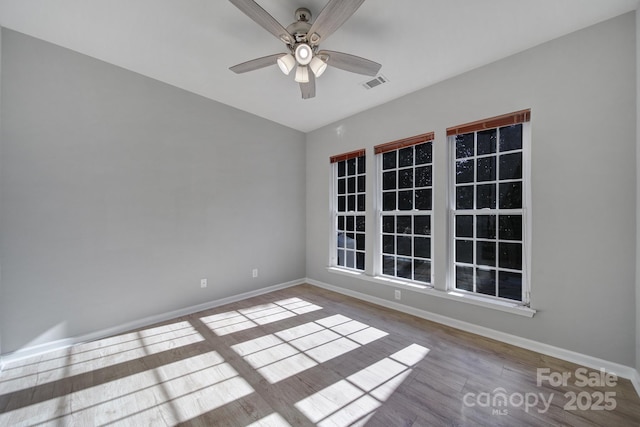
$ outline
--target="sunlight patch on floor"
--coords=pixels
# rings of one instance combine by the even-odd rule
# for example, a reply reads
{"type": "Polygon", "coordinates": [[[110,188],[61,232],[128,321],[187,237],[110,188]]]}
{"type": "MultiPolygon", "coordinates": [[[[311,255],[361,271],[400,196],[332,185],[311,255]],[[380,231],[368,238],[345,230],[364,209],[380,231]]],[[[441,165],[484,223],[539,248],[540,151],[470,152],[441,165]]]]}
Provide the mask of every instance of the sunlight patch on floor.
{"type": "Polygon", "coordinates": [[[416,344],[412,344],[393,354],[311,395],[297,402],[294,406],[318,426],[340,426],[363,425],[410,374],[414,366],[428,354],[429,349],[416,344]]]}
{"type": "Polygon", "coordinates": [[[65,378],[86,373],[118,364],[135,360],[148,355],[157,353],[203,341],[204,339],[189,322],[183,321],[137,331],[78,345],[33,358],[33,363],[26,361],[17,366],[3,370],[0,379],[0,395],[56,381],[65,378]]]}
{"type": "Polygon", "coordinates": [[[274,413],[260,419],[255,422],[248,425],[245,427],[292,427],[279,413],[274,413]]]}
{"type": "Polygon", "coordinates": [[[221,336],[282,320],[299,315],[322,309],[321,307],[306,301],[299,298],[289,298],[284,300],[254,306],[249,308],[211,315],[200,318],[216,335],[221,336]]]}
{"type": "Polygon", "coordinates": [[[388,335],[387,333],[342,315],[334,315],[320,319],[234,345],[231,348],[272,384],[278,382],[303,371],[347,353],[365,344],[388,335]]]}
{"type": "Polygon", "coordinates": [[[191,419],[254,392],[252,388],[216,351],[207,353],[153,368],[68,394],[63,398],[56,398],[8,412],[0,414],[0,425],[31,425],[41,423],[51,423],[57,425],[102,425],[121,421],[125,421],[131,425],[173,424],[191,419]]]}

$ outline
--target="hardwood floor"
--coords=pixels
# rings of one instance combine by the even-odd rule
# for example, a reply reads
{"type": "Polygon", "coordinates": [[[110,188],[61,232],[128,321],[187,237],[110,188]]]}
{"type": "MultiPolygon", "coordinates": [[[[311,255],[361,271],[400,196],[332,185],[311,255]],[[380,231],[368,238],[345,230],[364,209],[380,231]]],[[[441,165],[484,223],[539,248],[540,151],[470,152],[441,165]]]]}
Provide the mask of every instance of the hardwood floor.
{"type": "Polygon", "coordinates": [[[356,425],[379,426],[640,426],[640,401],[629,380],[603,377],[603,373],[441,325],[304,284],[112,337],[12,363],[0,373],[0,426],[40,425],[55,426],[125,425],[264,426],[337,426],[356,425]],[[563,384],[562,375],[570,375],[563,384]]]}

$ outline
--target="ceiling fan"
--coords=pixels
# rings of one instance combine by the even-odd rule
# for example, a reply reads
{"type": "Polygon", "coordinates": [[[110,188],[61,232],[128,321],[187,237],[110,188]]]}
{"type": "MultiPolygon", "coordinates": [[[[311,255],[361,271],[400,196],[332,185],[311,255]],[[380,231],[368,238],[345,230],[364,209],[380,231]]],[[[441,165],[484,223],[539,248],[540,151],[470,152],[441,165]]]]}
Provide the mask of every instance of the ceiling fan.
{"type": "Polygon", "coordinates": [[[287,45],[289,53],[279,53],[259,58],[238,64],[229,69],[239,74],[277,64],[284,74],[288,75],[295,67],[295,81],[299,83],[303,99],[313,98],[315,94],[315,78],[319,77],[326,69],[328,65],[351,72],[371,76],[375,76],[381,68],[381,64],[353,55],[329,50],[319,50],[319,44],[326,39],[341,26],[360,7],[364,0],[330,0],[312,24],[310,10],[303,8],[298,8],[295,13],[296,21],[285,28],[253,0],[228,0],[249,17],[287,45]]]}

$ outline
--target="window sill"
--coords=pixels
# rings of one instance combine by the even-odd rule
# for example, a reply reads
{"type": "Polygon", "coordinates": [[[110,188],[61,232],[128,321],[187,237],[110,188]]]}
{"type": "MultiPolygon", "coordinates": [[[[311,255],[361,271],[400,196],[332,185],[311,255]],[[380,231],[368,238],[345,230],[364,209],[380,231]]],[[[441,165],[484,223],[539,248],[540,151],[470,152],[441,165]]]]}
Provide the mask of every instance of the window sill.
{"type": "Polygon", "coordinates": [[[351,277],[355,277],[364,280],[397,288],[405,289],[436,297],[482,307],[526,317],[531,318],[536,314],[536,310],[530,308],[506,301],[500,301],[476,295],[436,289],[431,286],[421,285],[400,280],[377,276],[371,276],[367,275],[363,272],[348,270],[335,267],[327,267],[329,272],[351,277]]]}

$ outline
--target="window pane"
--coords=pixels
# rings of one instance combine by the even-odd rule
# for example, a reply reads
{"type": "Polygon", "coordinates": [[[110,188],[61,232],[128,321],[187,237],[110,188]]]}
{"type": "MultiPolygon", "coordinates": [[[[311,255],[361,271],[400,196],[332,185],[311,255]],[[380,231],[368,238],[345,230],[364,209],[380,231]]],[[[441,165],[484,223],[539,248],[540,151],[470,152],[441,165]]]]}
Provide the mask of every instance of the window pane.
{"type": "Polygon", "coordinates": [[[412,232],[412,225],[411,216],[398,216],[397,219],[397,233],[400,234],[411,234],[412,232]]]}
{"type": "Polygon", "coordinates": [[[473,186],[460,186],[456,188],[456,209],[473,209],[473,186]]]}
{"type": "Polygon", "coordinates": [[[522,124],[515,125],[507,126],[499,129],[500,134],[500,138],[499,147],[501,152],[514,150],[522,148],[522,124]]]}
{"type": "Polygon", "coordinates": [[[467,240],[456,240],[456,255],[455,260],[456,262],[472,264],[473,262],[473,241],[467,240]]]}
{"type": "Polygon", "coordinates": [[[365,254],[361,252],[357,252],[356,255],[356,269],[363,270],[364,270],[365,262],[365,254]]]}
{"type": "Polygon", "coordinates": [[[476,269],[476,292],[496,296],[496,270],[486,270],[476,269]]]}
{"type": "Polygon", "coordinates": [[[347,160],[347,175],[355,175],[356,173],[356,159],[354,158],[347,160]]]}
{"type": "Polygon", "coordinates": [[[522,269],[522,244],[518,243],[500,243],[499,246],[500,253],[499,256],[499,266],[502,268],[506,268],[520,270],[522,269]]]}
{"type": "Polygon", "coordinates": [[[477,202],[476,208],[481,209],[488,208],[495,209],[496,205],[496,188],[495,184],[486,184],[482,185],[477,185],[477,202]]]}
{"type": "Polygon", "coordinates": [[[476,217],[477,233],[477,237],[487,239],[496,239],[496,215],[479,215],[476,217]]]}
{"type": "Polygon", "coordinates": [[[477,134],[477,151],[478,155],[489,154],[496,152],[496,129],[490,129],[492,130],[479,131],[477,134]]]}
{"type": "Polygon", "coordinates": [[[415,165],[430,163],[432,162],[432,142],[425,142],[427,143],[420,144],[415,146],[415,165]]]}
{"type": "Polygon", "coordinates": [[[356,249],[360,251],[364,251],[365,249],[365,234],[363,233],[357,233],[356,236],[356,249]]]}
{"type": "Polygon", "coordinates": [[[338,219],[338,224],[337,229],[342,231],[345,230],[345,217],[343,216],[338,216],[337,221],[338,219]]]}
{"type": "Polygon", "coordinates": [[[339,196],[338,199],[338,211],[343,212],[347,211],[346,210],[346,197],[344,196],[339,196]]]}
{"type": "Polygon", "coordinates": [[[500,208],[505,209],[513,209],[522,208],[522,182],[511,182],[509,183],[501,183],[499,187],[500,188],[500,192],[499,196],[500,200],[500,208]]]}
{"type": "Polygon", "coordinates": [[[383,154],[383,169],[391,169],[396,167],[396,151],[392,151],[384,153],[383,154]]]}
{"type": "Polygon", "coordinates": [[[384,172],[382,182],[383,180],[383,190],[389,190],[396,189],[396,170],[392,171],[384,172]]]}
{"type": "Polygon", "coordinates": [[[474,155],[474,133],[467,133],[469,134],[456,135],[456,158],[463,158],[470,157],[474,155]]]}
{"type": "Polygon", "coordinates": [[[384,233],[394,233],[395,231],[395,217],[393,216],[383,216],[382,224],[382,228],[384,233]]]}
{"type": "Polygon", "coordinates": [[[477,164],[477,182],[490,181],[494,181],[496,178],[496,158],[492,156],[478,159],[477,164]]]}
{"type": "Polygon", "coordinates": [[[456,288],[459,289],[469,291],[473,291],[473,267],[468,267],[456,266],[456,288]]]}
{"type": "Polygon", "coordinates": [[[358,165],[357,169],[358,174],[364,174],[366,171],[366,157],[364,156],[362,156],[358,158],[358,165]]]}
{"type": "Polygon", "coordinates": [[[339,249],[337,252],[338,261],[338,265],[343,266],[345,266],[346,262],[345,261],[345,252],[343,249],[339,249]]]}
{"type": "Polygon", "coordinates": [[[345,179],[339,179],[338,182],[338,194],[345,194],[346,192],[346,188],[345,179]]]}
{"type": "Polygon", "coordinates": [[[346,247],[345,246],[345,233],[341,232],[340,231],[337,235],[337,247],[342,248],[346,247]]]}
{"type": "Polygon", "coordinates": [[[347,192],[350,193],[355,193],[356,191],[356,179],[355,177],[351,177],[347,179],[347,192]]]}
{"type": "Polygon", "coordinates": [[[345,266],[349,268],[354,268],[355,266],[354,252],[352,251],[345,251],[345,257],[346,259],[345,266]]]}
{"type": "Polygon", "coordinates": [[[394,254],[395,254],[395,237],[392,235],[384,235],[382,236],[383,244],[383,253],[394,254]]]}
{"type": "Polygon", "coordinates": [[[355,227],[355,223],[354,218],[355,217],[349,216],[347,217],[346,218],[346,230],[349,231],[354,231],[355,227]]]}
{"type": "Polygon", "coordinates": [[[412,166],[413,164],[413,147],[407,147],[402,149],[398,150],[399,154],[399,165],[397,166],[401,167],[412,166]]]}
{"type": "Polygon", "coordinates": [[[456,162],[456,184],[465,183],[469,183],[474,181],[474,160],[462,160],[456,162]]]}
{"type": "Polygon", "coordinates": [[[396,250],[396,254],[401,255],[411,256],[412,255],[412,251],[411,238],[409,237],[401,236],[397,236],[396,242],[397,246],[396,250]]]}
{"type": "Polygon", "coordinates": [[[357,196],[357,211],[362,212],[366,211],[365,206],[365,196],[364,194],[360,194],[358,195],[357,196]]]}
{"type": "Polygon", "coordinates": [[[387,192],[383,193],[383,210],[386,211],[392,211],[396,209],[396,192],[391,191],[393,192],[387,192]]]}
{"type": "Polygon", "coordinates": [[[412,260],[405,258],[397,258],[397,277],[412,279],[412,260]]]}
{"type": "Polygon", "coordinates": [[[355,195],[351,195],[347,196],[347,210],[351,212],[355,211],[356,207],[356,199],[355,195]]]}
{"type": "Polygon", "coordinates": [[[355,234],[353,233],[348,233],[346,234],[345,247],[348,249],[355,249],[355,234]]]}
{"type": "Polygon", "coordinates": [[[414,216],[414,233],[421,235],[430,235],[430,220],[431,220],[430,216],[414,216]]]}
{"type": "Polygon", "coordinates": [[[522,300],[522,274],[510,272],[500,271],[499,274],[499,279],[498,296],[504,298],[520,301],[522,300]]]}
{"type": "Polygon", "coordinates": [[[419,187],[432,186],[432,166],[425,166],[423,167],[419,167],[415,169],[415,186],[419,187]]]}
{"type": "Polygon", "coordinates": [[[431,239],[422,237],[414,237],[414,256],[424,258],[431,258],[431,239]]]}
{"type": "Polygon", "coordinates": [[[414,262],[414,280],[424,282],[430,282],[431,278],[431,262],[427,260],[419,260],[417,258],[414,262]]]}
{"type": "Polygon", "coordinates": [[[522,240],[522,215],[501,215],[499,219],[499,239],[504,240],[522,240]]]}
{"type": "Polygon", "coordinates": [[[345,176],[346,174],[346,162],[344,161],[340,161],[342,162],[338,162],[338,176],[341,177],[345,176]]]}
{"type": "Polygon", "coordinates": [[[522,179],[522,152],[510,153],[512,154],[501,155],[499,163],[500,165],[500,180],[522,179]]]}
{"type": "Polygon", "coordinates": [[[522,301],[522,273],[513,273],[509,271],[502,271],[498,273],[498,296],[502,298],[507,298],[512,299],[518,301],[522,301]]]}
{"type": "Polygon", "coordinates": [[[383,256],[383,274],[388,275],[395,276],[395,258],[392,256],[383,256]]]}
{"type": "Polygon", "coordinates": [[[492,266],[496,265],[496,242],[488,242],[480,241],[476,243],[477,252],[476,255],[477,258],[476,263],[479,265],[492,266]]]}
{"type": "Polygon", "coordinates": [[[356,231],[364,232],[365,230],[365,223],[366,221],[364,216],[357,216],[356,219],[356,231]]]}
{"type": "Polygon", "coordinates": [[[423,189],[421,190],[415,190],[415,209],[420,210],[432,210],[432,189],[423,189]]]}
{"type": "Polygon", "coordinates": [[[410,168],[408,169],[404,169],[399,171],[398,174],[398,187],[401,188],[412,188],[413,186],[413,170],[414,169],[410,168]]]}
{"type": "Polygon", "coordinates": [[[463,215],[459,215],[455,217],[456,224],[455,237],[473,237],[473,216],[463,215]]]}
{"type": "Polygon", "coordinates": [[[357,178],[358,186],[357,191],[359,192],[363,192],[363,194],[366,190],[365,183],[365,176],[358,176],[357,178]]]}
{"type": "Polygon", "coordinates": [[[398,210],[412,210],[413,208],[413,191],[409,190],[410,191],[399,191],[398,194],[398,210]]]}

